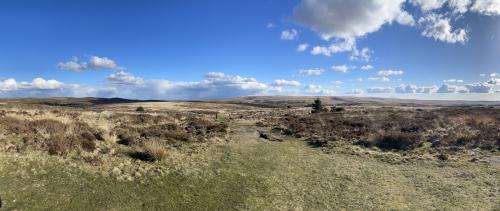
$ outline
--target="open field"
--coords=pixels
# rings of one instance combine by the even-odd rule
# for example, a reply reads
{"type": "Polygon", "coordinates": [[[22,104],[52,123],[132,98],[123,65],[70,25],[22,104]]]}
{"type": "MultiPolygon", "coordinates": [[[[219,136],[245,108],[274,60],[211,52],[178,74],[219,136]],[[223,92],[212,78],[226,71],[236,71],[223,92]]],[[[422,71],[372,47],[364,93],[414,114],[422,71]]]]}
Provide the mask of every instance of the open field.
{"type": "Polygon", "coordinates": [[[159,210],[337,210],[500,210],[500,110],[491,103],[481,106],[454,107],[421,103],[417,106],[372,103],[349,105],[342,103],[331,103],[338,106],[327,111],[311,114],[309,98],[300,98],[304,105],[278,99],[270,105],[267,98],[264,103],[224,101],[208,102],[144,102],[113,100],[98,101],[94,99],[6,100],[0,104],[0,210],[159,210]],[[136,112],[139,106],[144,108],[145,112],[136,112]]]}

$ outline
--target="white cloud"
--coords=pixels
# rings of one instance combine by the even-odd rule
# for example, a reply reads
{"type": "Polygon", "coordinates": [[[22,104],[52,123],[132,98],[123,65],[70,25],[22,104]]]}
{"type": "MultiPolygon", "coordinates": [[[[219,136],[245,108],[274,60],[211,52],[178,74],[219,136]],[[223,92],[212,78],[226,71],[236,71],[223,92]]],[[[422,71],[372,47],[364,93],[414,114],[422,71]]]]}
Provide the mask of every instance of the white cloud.
{"type": "Polygon", "coordinates": [[[445,80],[442,82],[447,83],[462,83],[465,81],[458,79],[447,79],[449,80],[445,80]]]}
{"type": "Polygon", "coordinates": [[[412,25],[414,22],[412,16],[403,10],[402,6],[405,0],[325,0],[321,1],[317,0],[303,0],[294,10],[293,19],[297,22],[310,28],[320,34],[323,39],[328,40],[332,38],[356,38],[379,30],[385,24],[395,22],[406,25],[412,25]]]}
{"type": "Polygon", "coordinates": [[[278,87],[287,86],[297,87],[301,86],[301,83],[297,81],[293,80],[288,81],[288,80],[281,79],[277,79],[276,81],[275,79],[271,85],[274,86],[280,86],[278,87]]]}
{"type": "Polygon", "coordinates": [[[500,1],[498,0],[476,0],[470,9],[472,11],[476,12],[480,14],[491,16],[495,16],[500,15],[500,1]]]}
{"type": "Polygon", "coordinates": [[[380,76],[382,77],[369,77],[368,80],[373,81],[377,81],[386,82],[390,81],[390,79],[384,76],[380,76]]]}
{"type": "Polygon", "coordinates": [[[72,96],[71,91],[72,93],[73,88],[78,87],[77,85],[67,85],[63,83],[56,80],[47,80],[43,78],[36,78],[29,82],[18,82],[13,78],[0,81],[0,97],[38,97],[61,96],[72,96]]]}
{"type": "Polygon", "coordinates": [[[338,81],[332,81],[331,83],[335,84],[336,85],[340,85],[344,83],[345,82],[340,81],[336,80],[338,81]]]}
{"type": "Polygon", "coordinates": [[[426,16],[419,19],[419,24],[423,25],[424,29],[422,35],[426,37],[433,38],[437,40],[449,43],[459,43],[463,44],[467,42],[469,38],[465,29],[459,29],[453,30],[450,24],[450,18],[437,14],[431,13],[426,16]]]}
{"type": "Polygon", "coordinates": [[[345,94],[360,95],[364,94],[364,91],[360,89],[353,89],[349,91],[345,94]]]}
{"type": "Polygon", "coordinates": [[[487,75],[485,74],[480,74],[481,77],[485,77],[487,75]]]}
{"type": "Polygon", "coordinates": [[[485,83],[477,83],[473,84],[468,84],[464,86],[467,88],[468,92],[473,93],[492,93],[493,89],[493,86],[489,84],[485,83]]]}
{"type": "Polygon", "coordinates": [[[370,70],[374,68],[373,66],[368,64],[369,65],[365,65],[360,68],[363,70],[370,70]]]}
{"type": "Polygon", "coordinates": [[[462,14],[467,12],[469,7],[471,4],[471,0],[448,0],[448,5],[452,10],[455,13],[460,13],[462,14]]]}
{"type": "Polygon", "coordinates": [[[70,61],[66,62],[60,62],[57,67],[63,70],[67,70],[81,72],[89,70],[123,70],[126,68],[118,66],[114,61],[106,57],[91,56],[88,60],[87,62],[83,62],[79,63],[77,57],[73,57],[70,61]]]}
{"type": "Polygon", "coordinates": [[[469,91],[465,88],[466,87],[452,85],[444,84],[435,92],[440,93],[465,93],[469,91]]]}
{"type": "Polygon", "coordinates": [[[30,84],[26,84],[29,88],[38,89],[58,89],[62,87],[63,83],[60,82],[56,80],[46,80],[42,78],[34,78],[30,84]]]}
{"type": "Polygon", "coordinates": [[[347,73],[350,69],[347,65],[343,64],[345,65],[332,66],[331,68],[335,71],[345,73],[347,73]]]}
{"type": "Polygon", "coordinates": [[[302,75],[320,75],[325,71],[322,69],[303,69],[305,70],[301,70],[298,72],[302,75]]]}
{"type": "Polygon", "coordinates": [[[0,92],[4,91],[8,91],[17,89],[18,85],[17,81],[16,80],[11,78],[12,79],[8,79],[1,81],[0,82],[0,92]]]}
{"type": "Polygon", "coordinates": [[[428,11],[438,9],[442,7],[446,2],[448,0],[410,0],[410,3],[414,5],[414,6],[418,6],[423,11],[428,11]]]}
{"type": "Polygon", "coordinates": [[[392,93],[394,92],[394,88],[390,87],[372,87],[367,89],[367,93],[375,94],[382,93],[392,93]]]}
{"type": "Polygon", "coordinates": [[[309,45],[306,43],[305,43],[298,45],[298,46],[296,50],[298,52],[302,52],[306,50],[307,50],[307,49],[309,45]]]}
{"type": "Polygon", "coordinates": [[[380,70],[378,73],[378,75],[384,76],[397,75],[402,75],[404,72],[400,70],[380,70]]]}
{"type": "Polygon", "coordinates": [[[366,62],[370,61],[372,52],[369,48],[365,47],[360,50],[359,50],[356,48],[353,49],[352,54],[350,58],[350,60],[355,60],[366,61],[366,62]]]}
{"type": "Polygon", "coordinates": [[[330,56],[337,53],[345,52],[349,52],[353,51],[356,47],[356,43],[354,39],[344,39],[342,40],[338,40],[327,47],[323,46],[316,46],[312,48],[311,53],[313,55],[319,55],[330,56]]]}
{"type": "Polygon", "coordinates": [[[303,93],[310,95],[333,95],[335,92],[332,90],[323,88],[321,85],[314,85],[311,84],[304,86],[303,90],[302,88],[303,93]]]}
{"type": "Polygon", "coordinates": [[[418,89],[416,85],[411,85],[413,84],[403,85],[405,84],[401,85],[395,88],[395,92],[398,93],[417,93],[417,89],[418,89]]]}
{"type": "Polygon", "coordinates": [[[500,76],[500,74],[498,73],[493,73],[489,75],[491,76],[489,77],[496,77],[500,76]]]}
{"type": "Polygon", "coordinates": [[[438,90],[438,86],[424,87],[419,87],[415,85],[411,84],[401,84],[400,86],[392,87],[375,87],[369,88],[367,89],[367,93],[376,94],[387,93],[408,94],[422,93],[427,94],[434,93],[438,90]]]}
{"type": "Polygon", "coordinates": [[[298,35],[298,31],[294,29],[287,29],[289,30],[285,30],[281,32],[281,39],[284,40],[292,40],[296,39],[298,35]]]}
{"type": "Polygon", "coordinates": [[[274,23],[270,22],[268,22],[266,26],[268,28],[274,28],[275,24],[274,26],[274,23]]]}
{"type": "Polygon", "coordinates": [[[432,93],[436,93],[439,87],[438,87],[434,85],[435,86],[427,87],[418,87],[417,89],[417,93],[422,93],[427,94],[432,93]]]}
{"type": "Polygon", "coordinates": [[[67,70],[76,71],[78,72],[87,70],[86,64],[79,64],[78,62],[78,58],[76,57],[72,57],[72,58],[70,61],[66,62],[61,62],[58,64],[58,68],[63,70],[67,70]]]}
{"type": "Polygon", "coordinates": [[[113,74],[112,74],[106,78],[107,82],[112,83],[110,84],[125,85],[135,85],[144,83],[144,81],[142,78],[133,76],[132,74],[124,72],[125,71],[120,71],[120,72],[113,74]]]}
{"type": "Polygon", "coordinates": [[[487,84],[496,85],[500,85],[500,78],[492,78],[486,82],[487,84]]]}

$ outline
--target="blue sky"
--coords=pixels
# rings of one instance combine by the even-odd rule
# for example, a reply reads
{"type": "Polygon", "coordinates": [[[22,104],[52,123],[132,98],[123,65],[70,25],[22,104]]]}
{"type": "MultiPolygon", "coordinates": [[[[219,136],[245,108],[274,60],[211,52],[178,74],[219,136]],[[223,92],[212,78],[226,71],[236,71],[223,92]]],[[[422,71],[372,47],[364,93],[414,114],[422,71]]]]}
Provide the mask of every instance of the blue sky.
{"type": "Polygon", "coordinates": [[[264,0],[218,1],[198,0],[168,1],[145,0],[141,1],[123,0],[119,1],[3,0],[0,5],[0,97],[83,97],[88,96],[151,99],[202,99],[232,97],[251,95],[341,95],[374,96],[426,99],[500,100],[500,59],[500,0],[300,0],[280,1],[264,0]]]}

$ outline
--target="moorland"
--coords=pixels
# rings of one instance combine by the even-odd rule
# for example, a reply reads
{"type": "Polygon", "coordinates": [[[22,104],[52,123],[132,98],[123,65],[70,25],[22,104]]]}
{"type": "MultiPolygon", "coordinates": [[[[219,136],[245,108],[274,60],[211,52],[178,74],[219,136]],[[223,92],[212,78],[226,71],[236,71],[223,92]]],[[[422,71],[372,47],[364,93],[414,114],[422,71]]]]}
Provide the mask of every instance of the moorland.
{"type": "Polygon", "coordinates": [[[500,210],[500,104],[495,102],[439,101],[427,101],[342,97],[321,97],[323,104],[320,109],[313,110],[314,97],[244,97],[240,98],[205,101],[140,101],[115,98],[111,99],[88,98],[8,99],[0,100],[0,210],[136,210],[140,209],[195,210],[425,210],[500,210]]]}

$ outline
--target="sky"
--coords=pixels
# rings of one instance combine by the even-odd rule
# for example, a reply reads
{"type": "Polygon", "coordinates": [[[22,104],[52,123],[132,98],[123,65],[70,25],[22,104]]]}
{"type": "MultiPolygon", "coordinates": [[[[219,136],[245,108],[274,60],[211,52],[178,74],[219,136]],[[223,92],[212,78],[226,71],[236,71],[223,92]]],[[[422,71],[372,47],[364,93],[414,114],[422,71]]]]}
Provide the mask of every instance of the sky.
{"type": "Polygon", "coordinates": [[[119,97],[136,99],[191,100],[263,95],[349,96],[455,100],[500,100],[500,0],[237,0],[71,0],[0,0],[0,98],[29,97],[119,97]]]}

